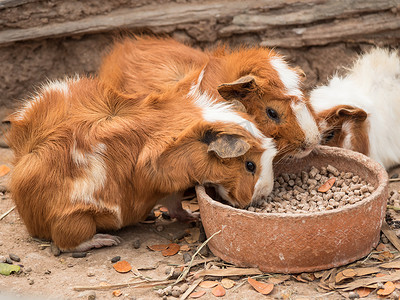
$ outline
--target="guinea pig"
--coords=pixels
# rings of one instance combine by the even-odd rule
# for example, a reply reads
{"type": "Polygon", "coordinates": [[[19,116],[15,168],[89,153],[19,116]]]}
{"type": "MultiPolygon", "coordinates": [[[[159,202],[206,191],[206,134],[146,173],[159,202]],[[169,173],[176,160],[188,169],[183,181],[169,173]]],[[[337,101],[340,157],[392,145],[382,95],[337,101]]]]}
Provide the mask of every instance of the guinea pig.
{"type": "Polygon", "coordinates": [[[301,77],[295,69],[289,67],[281,55],[270,49],[258,47],[248,48],[243,47],[233,51],[224,45],[211,52],[194,49],[169,38],[138,37],[127,38],[114,44],[110,52],[104,58],[99,71],[100,78],[123,93],[138,93],[144,97],[153,91],[163,91],[179,83],[182,90],[188,92],[193,79],[191,76],[204,69],[200,89],[215,97],[220,101],[234,103],[239,111],[245,111],[254,116],[256,124],[265,135],[274,139],[278,149],[276,160],[288,156],[303,157],[310,153],[320,141],[320,135],[312,108],[300,89],[301,77]]]}
{"type": "Polygon", "coordinates": [[[400,58],[396,52],[385,49],[376,48],[371,51],[358,57],[354,64],[344,77],[334,76],[327,85],[315,88],[310,95],[311,102],[320,120],[321,130],[323,134],[322,143],[327,145],[340,147],[356,151],[371,157],[387,169],[400,163],[400,136],[396,136],[396,132],[400,132],[400,58]]]}
{"type": "Polygon", "coordinates": [[[144,219],[159,199],[199,184],[214,186],[223,199],[238,207],[244,207],[263,196],[269,194],[273,186],[272,161],[277,152],[273,140],[264,136],[252,122],[252,117],[233,110],[229,104],[216,102],[209,96],[194,90],[188,95],[173,90],[160,94],[154,93],[140,101],[116,92],[97,79],[76,77],[50,82],[42,87],[37,94],[25,102],[11,117],[12,126],[8,135],[8,142],[15,155],[14,168],[11,179],[11,192],[18,211],[30,234],[35,237],[52,240],[62,251],[80,251],[119,244],[121,239],[112,235],[95,233],[110,230],[115,230],[138,222],[144,219]]]}

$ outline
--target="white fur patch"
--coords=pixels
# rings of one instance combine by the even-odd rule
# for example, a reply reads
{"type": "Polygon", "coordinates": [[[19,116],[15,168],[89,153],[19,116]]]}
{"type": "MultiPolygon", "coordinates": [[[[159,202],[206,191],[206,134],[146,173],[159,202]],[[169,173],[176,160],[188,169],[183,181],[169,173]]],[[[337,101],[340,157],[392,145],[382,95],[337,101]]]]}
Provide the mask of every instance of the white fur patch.
{"type": "Polygon", "coordinates": [[[50,81],[50,80],[46,83],[42,85],[35,95],[30,99],[26,101],[24,105],[16,112],[15,117],[16,120],[24,120],[26,113],[43,100],[43,94],[55,91],[61,93],[66,96],[70,95],[69,94],[69,83],[79,81],[80,79],[78,75],[74,76],[76,77],[70,78],[66,78],[63,80],[56,80],[50,81]]]}
{"type": "Polygon", "coordinates": [[[256,183],[252,199],[252,202],[255,202],[264,197],[268,196],[271,192],[273,188],[274,184],[273,160],[277,153],[274,141],[271,139],[266,138],[263,142],[263,147],[265,150],[261,157],[261,170],[259,179],[256,183]]]}
{"type": "MultiPolygon", "coordinates": [[[[75,157],[80,164],[84,160],[86,166],[86,170],[84,178],[77,179],[74,183],[73,189],[71,195],[71,202],[83,202],[89,204],[97,205],[97,201],[93,198],[94,193],[104,187],[105,182],[107,178],[106,170],[104,161],[102,156],[104,152],[105,144],[100,144],[93,148],[93,153],[80,154],[75,157]],[[81,157],[86,157],[85,160],[81,157]]],[[[75,149],[75,154],[80,152],[75,149]]]]}
{"type": "Polygon", "coordinates": [[[342,147],[346,149],[352,149],[352,139],[351,122],[346,122],[348,121],[344,122],[342,126],[342,130],[344,135],[344,139],[343,142],[342,147]]]}
{"type": "Polygon", "coordinates": [[[83,152],[77,149],[77,144],[75,140],[71,150],[71,156],[74,162],[77,166],[87,166],[88,162],[87,158],[83,152]]]}
{"type": "Polygon", "coordinates": [[[306,144],[311,145],[309,146],[316,145],[320,142],[320,133],[318,127],[314,118],[308,108],[304,102],[292,102],[291,105],[292,110],[294,113],[300,127],[303,131],[305,136],[305,140],[306,144]]]}
{"type": "Polygon", "coordinates": [[[205,71],[205,67],[204,67],[199,75],[198,80],[197,78],[197,83],[192,85],[188,94],[190,96],[195,96],[198,92],[198,94],[202,93],[200,91],[200,86],[204,76],[205,71]]]}
{"type": "Polygon", "coordinates": [[[98,191],[103,188],[107,179],[107,173],[103,156],[107,149],[106,144],[100,143],[93,147],[93,153],[84,153],[77,149],[76,148],[76,143],[71,151],[74,162],[79,166],[85,169],[85,174],[83,178],[76,179],[73,186],[70,198],[72,203],[82,203],[96,206],[98,208],[107,210],[113,213],[117,219],[120,227],[122,224],[121,208],[117,205],[112,205],[104,203],[103,199],[94,198],[94,194],[98,191]]]}
{"type": "Polygon", "coordinates": [[[299,85],[300,81],[299,76],[296,72],[290,69],[284,60],[279,57],[273,57],[269,60],[271,64],[278,73],[280,79],[284,85],[285,86],[287,95],[291,96],[295,96],[298,97],[301,101],[303,98],[303,94],[300,89],[299,85]]]}

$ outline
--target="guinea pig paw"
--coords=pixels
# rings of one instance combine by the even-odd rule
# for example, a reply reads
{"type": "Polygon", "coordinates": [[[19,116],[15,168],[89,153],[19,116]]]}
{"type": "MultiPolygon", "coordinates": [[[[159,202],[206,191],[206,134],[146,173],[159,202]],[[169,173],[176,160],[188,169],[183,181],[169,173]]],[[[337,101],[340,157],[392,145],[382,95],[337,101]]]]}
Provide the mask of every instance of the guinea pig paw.
{"type": "Polygon", "coordinates": [[[89,240],[84,242],[77,247],[74,251],[77,251],[82,252],[87,251],[93,248],[101,248],[101,247],[118,245],[123,241],[120,237],[107,234],[95,234],[92,239],[89,240]]]}

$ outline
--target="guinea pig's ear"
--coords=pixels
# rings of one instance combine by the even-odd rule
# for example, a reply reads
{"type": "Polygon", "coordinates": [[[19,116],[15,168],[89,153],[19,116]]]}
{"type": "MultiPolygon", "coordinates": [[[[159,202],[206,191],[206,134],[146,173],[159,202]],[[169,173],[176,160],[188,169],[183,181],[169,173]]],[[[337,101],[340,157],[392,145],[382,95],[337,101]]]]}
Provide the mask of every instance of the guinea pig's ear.
{"type": "Polygon", "coordinates": [[[368,115],[367,114],[364,110],[353,106],[347,106],[347,105],[337,109],[336,114],[339,117],[349,117],[358,121],[365,121],[368,115]]]}
{"type": "Polygon", "coordinates": [[[234,135],[226,134],[220,134],[213,139],[209,144],[208,148],[208,152],[213,152],[221,158],[233,158],[241,156],[245,154],[250,148],[250,146],[242,137],[234,135]]]}
{"type": "Polygon", "coordinates": [[[224,83],[218,86],[217,89],[220,95],[226,100],[239,100],[247,95],[248,93],[257,89],[257,85],[254,77],[250,75],[246,75],[233,82],[229,83],[224,83]]]}

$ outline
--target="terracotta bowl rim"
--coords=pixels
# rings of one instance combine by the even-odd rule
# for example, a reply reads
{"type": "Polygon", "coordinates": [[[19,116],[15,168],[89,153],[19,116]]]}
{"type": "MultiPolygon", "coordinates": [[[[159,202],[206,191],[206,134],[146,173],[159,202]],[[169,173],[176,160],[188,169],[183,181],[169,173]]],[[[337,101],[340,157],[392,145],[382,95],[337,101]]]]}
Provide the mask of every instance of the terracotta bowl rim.
{"type": "Polygon", "coordinates": [[[258,216],[261,218],[271,217],[288,218],[304,218],[325,215],[337,214],[343,211],[350,211],[356,209],[360,206],[362,206],[383,194],[384,190],[388,183],[388,175],[384,167],[367,156],[355,151],[336,147],[322,146],[318,146],[317,151],[319,152],[313,152],[317,155],[323,152],[326,154],[334,154],[339,152],[351,154],[351,159],[358,163],[362,160],[368,161],[371,166],[370,170],[377,175],[378,187],[366,198],[353,204],[330,210],[305,213],[275,213],[253,212],[228,205],[215,200],[208,195],[203,185],[197,185],[196,190],[197,192],[206,196],[207,197],[198,197],[203,198],[212,205],[232,212],[233,213],[238,213],[250,216],[258,216]]]}

